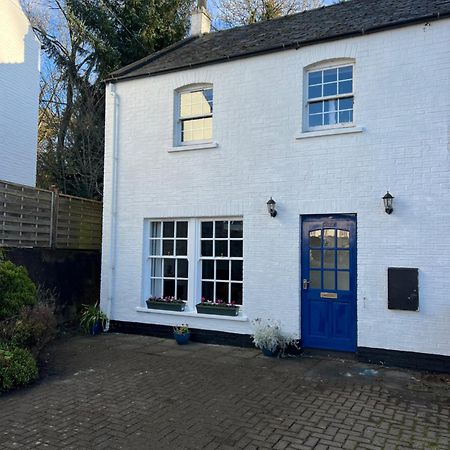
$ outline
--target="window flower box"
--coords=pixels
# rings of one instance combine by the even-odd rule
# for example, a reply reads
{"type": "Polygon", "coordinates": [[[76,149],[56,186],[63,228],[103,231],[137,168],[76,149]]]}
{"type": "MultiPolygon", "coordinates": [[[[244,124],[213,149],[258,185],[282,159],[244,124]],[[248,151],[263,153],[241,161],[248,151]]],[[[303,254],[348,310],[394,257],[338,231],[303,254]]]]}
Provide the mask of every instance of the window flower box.
{"type": "Polygon", "coordinates": [[[180,312],[185,310],[186,302],[181,300],[179,300],[173,297],[157,298],[151,297],[146,301],[148,309],[153,309],[173,311],[178,311],[180,312]]]}
{"type": "Polygon", "coordinates": [[[231,304],[222,302],[215,302],[203,301],[196,305],[197,313],[227,316],[237,316],[239,313],[239,306],[235,304],[231,304]]]}

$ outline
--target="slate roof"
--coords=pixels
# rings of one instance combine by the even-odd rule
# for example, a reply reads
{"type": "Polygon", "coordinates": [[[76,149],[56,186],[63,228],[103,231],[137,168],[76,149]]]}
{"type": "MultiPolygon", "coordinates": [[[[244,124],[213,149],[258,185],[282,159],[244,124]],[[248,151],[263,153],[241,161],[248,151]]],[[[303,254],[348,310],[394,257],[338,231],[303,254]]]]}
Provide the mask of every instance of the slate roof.
{"type": "Polygon", "coordinates": [[[353,37],[408,25],[442,19],[450,16],[450,0],[351,0],[345,2],[268,21],[207,34],[197,37],[189,37],[169,47],[113,72],[106,81],[112,81],[155,75],[253,56],[265,53],[306,46],[326,41],[353,37]]]}

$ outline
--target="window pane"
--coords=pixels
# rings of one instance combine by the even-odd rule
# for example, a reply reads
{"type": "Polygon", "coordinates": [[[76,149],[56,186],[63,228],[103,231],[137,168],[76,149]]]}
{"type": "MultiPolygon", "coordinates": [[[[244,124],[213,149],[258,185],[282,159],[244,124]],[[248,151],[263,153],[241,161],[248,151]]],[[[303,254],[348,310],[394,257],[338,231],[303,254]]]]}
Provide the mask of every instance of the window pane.
{"type": "Polygon", "coordinates": [[[213,256],[213,248],[212,241],[208,240],[206,241],[202,241],[201,244],[201,255],[204,256],[213,256]]]}
{"type": "Polygon", "coordinates": [[[165,279],[163,282],[163,295],[164,297],[171,296],[175,296],[175,280],[169,280],[165,279]]]}
{"type": "Polygon", "coordinates": [[[329,96],[336,95],[337,93],[337,83],[327,83],[329,84],[324,84],[323,89],[323,96],[329,96]]]}
{"type": "Polygon", "coordinates": [[[321,126],[323,123],[323,115],[321,114],[318,114],[314,115],[310,115],[309,118],[309,127],[321,126]]]}
{"type": "Polygon", "coordinates": [[[182,93],[180,96],[180,116],[183,117],[188,117],[192,115],[191,102],[191,93],[182,93]]]}
{"type": "MultiPolygon", "coordinates": [[[[228,256],[228,241],[224,240],[218,241],[216,239],[215,244],[215,256],[218,257],[224,257],[228,256]]],[[[232,241],[234,242],[238,242],[240,243],[242,241],[232,241]]]]}
{"type": "Polygon", "coordinates": [[[348,248],[349,246],[349,232],[344,230],[337,230],[337,235],[338,247],[343,248],[348,248]]]}
{"type": "Polygon", "coordinates": [[[315,289],[321,289],[321,272],[316,270],[312,270],[314,271],[310,271],[310,288],[315,289]]]}
{"type": "Polygon", "coordinates": [[[216,301],[217,301],[221,300],[228,304],[228,295],[229,283],[216,282],[216,301]]]}
{"type": "Polygon", "coordinates": [[[162,297],[162,279],[152,279],[151,282],[151,296],[154,297],[158,297],[156,298],[162,297]]]}
{"type": "Polygon", "coordinates": [[[187,240],[177,240],[176,243],[176,254],[179,255],[186,256],[187,254],[187,240]]]}
{"type": "Polygon", "coordinates": [[[231,302],[234,302],[235,304],[242,305],[242,291],[243,285],[240,283],[231,283],[231,302]]]}
{"type": "Polygon", "coordinates": [[[321,230],[314,230],[309,233],[309,243],[310,247],[321,247],[321,241],[322,243],[321,236],[321,230]]]}
{"type": "Polygon", "coordinates": [[[324,111],[327,112],[332,112],[337,111],[338,107],[338,101],[336,100],[328,100],[324,102],[324,111]]]}
{"type": "Polygon", "coordinates": [[[168,256],[170,256],[174,254],[174,241],[172,240],[164,240],[163,243],[163,255],[168,256]]]}
{"type": "Polygon", "coordinates": [[[230,224],[230,237],[233,238],[242,238],[243,236],[243,222],[241,221],[231,221],[230,224]]]}
{"type": "Polygon", "coordinates": [[[339,68],[339,80],[345,80],[352,79],[353,75],[353,67],[351,66],[345,66],[347,67],[343,67],[339,68]]]}
{"type": "Polygon", "coordinates": [[[322,82],[322,71],[317,71],[315,72],[310,72],[308,75],[309,85],[321,84],[322,82]]]}
{"type": "Polygon", "coordinates": [[[150,242],[150,255],[154,256],[158,256],[161,255],[161,240],[159,239],[151,239],[150,242]]]}
{"type": "Polygon", "coordinates": [[[212,138],[212,118],[211,117],[205,118],[182,120],[182,142],[205,140],[212,138]]]}
{"type": "Polygon", "coordinates": [[[188,232],[188,222],[184,221],[182,222],[177,222],[176,225],[176,236],[179,238],[187,238],[188,232]]]}
{"type": "Polygon", "coordinates": [[[151,261],[150,266],[151,264],[151,277],[161,277],[162,275],[162,260],[160,259],[152,258],[151,261]]]}
{"type": "Polygon", "coordinates": [[[151,237],[161,237],[161,222],[151,222],[151,234],[150,232],[151,237]]]}
{"type": "Polygon", "coordinates": [[[203,260],[202,263],[202,279],[214,279],[214,261],[212,260],[203,260]]]}
{"type": "Polygon", "coordinates": [[[180,278],[188,278],[188,260],[184,259],[178,259],[177,262],[177,277],[180,278]]]}
{"type": "Polygon", "coordinates": [[[174,222],[164,222],[163,225],[163,237],[174,237],[174,222]]]}
{"type": "Polygon", "coordinates": [[[202,238],[212,238],[213,236],[213,222],[202,222],[201,227],[202,230],[201,235],[202,238]]]}
{"type": "Polygon", "coordinates": [[[214,283],[212,282],[202,282],[202,297],[203,297],[207,300],[211,300],[212,302],[214,295],[214,283]]]}
{"type": "Polygon", "coordinates": [[[208,103],[212,106],[213,102],[213,89],[211,88],[209,89],[205,89],[203,92],[205,98],[208,103]]]}
{"type": "Polygon", "coordinates": [[[176,297],[181,300],[187,300],[188,294],[187,296],[188,290],[188,281],[186,280],[177,280],[177,290],[176,297]]]}
{"type": "Polygon", "coordinates": [[[338,253],[338,268],[341,269],[349,269],[349,251],[347,250],[339,250],[338,253]]]}
{"type": "Polygon", "coordinates": [[[164,259],[164,277],[175,277],[175,259],[164,259]]]}
{"type": "Polygon", "coordinates": [[[310,99],[322,97],[322,86],[320,85],[316,86],[310,86],[308,89],[308,98],[310,99]]]}
{"type": "Polygon", "coordinates": [[[335,250],[325,250],[324,253],[324,268],[334,268],[335,266],[335,250]]]}
{"type": "Polygon", "coordinates": [[[324,279],[323,281],[324,283],[323,289],[328,290],[335,290],[335,271],[324,271],[323,275],[324,279]]]}
{"type": "Polygon", "coordinates": [[[323,79],[324,83],[328,83],[330,82],[337,81],[337,69],[328,69],[323,72],[323,79]]]}
{"type": "Polygon", "coordinates": [[[242,257],[243,255],[243,241],[231,241],[230,244],[230,256],[233,257],[242,257]]]}
{"type": "Polygon", "coordinates": [[[221,280],[229,280],[229,262],[228,260],[222,261],[218,260],[217,262],[216,260],[216,279],[221,280]]]}
{"type": "Polygon", "coordinates": [[[231,275],[231,279],[235,281],[242,281],[243,277],[243,261],[232,261],[231,264],[232,264],[231,275]]]}
{"type": "Polygon", "coordinates": [[[353,109],[353,97],[351,97],[347,98],[339,99],[339,110],[349,110],[353,109]]]}
{"type": "Polygon", "coordinates": [[[215,237],[218,238],[227,238],[228,236],[228,221],[216,221],[215,224],[215,237]]]}
{"type": "Polygon", "coordinates": [[[325,229],[324,232],[324,247],[335,247],[335,230],[333,229],[325,229]]]}
{"type": "Polygon", "coordinates": [[[339,123],[351,123],[353,120],[353,115],[352,111],[344,111],[339,113],[339,123]]]}
{"type": "Polygon", "coordinates": [[[350,281],[349,283],[350,273],[348,272],[343,272],[339,271],[338,274],[338,290],[350,290],[350,281]]]}
{"type": "Polygon", "coordinates": [[[344,82],[339,82],[339,94],[353,93],[352,92],[352,81],[342,81],[344,82]]]}
{"type": "Polygon", "coordinates": [[[338,114],[335,112],[331,112],[333,113],[325,113],[323,117],[324,117],[323,122],[324,125],[332,125],[336,124],[338,119],[338,114]]]}
{"type": "Polygon", "coordinates": [[[321,268],[321,250],[310,250],[310,267],[313,268],[321,268]]]}
{"type": "Polygon", "coordinates": [[[323,111],[323,103],[325,102],[318,101],[320,102],[311,103],[309,106],[309,113],[312,114],[321,114],[323,111]]]}

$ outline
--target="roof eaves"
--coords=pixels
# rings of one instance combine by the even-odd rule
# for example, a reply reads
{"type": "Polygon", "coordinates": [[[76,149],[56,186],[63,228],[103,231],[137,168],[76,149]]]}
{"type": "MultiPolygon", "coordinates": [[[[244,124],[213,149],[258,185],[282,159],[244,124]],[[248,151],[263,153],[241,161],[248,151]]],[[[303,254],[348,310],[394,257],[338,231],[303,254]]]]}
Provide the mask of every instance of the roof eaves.
{"type": "Polygon", "coordinates": [[[168,53],[181,47],[194,40],[198,38],[198,36],[189,36],[159,51],[145,57],[128,65],[121,68],[109,74],[102,82],[113,82],[123,78],[126,78],[126,74],[143,66],[148,63],[156,60],[168,53]]]}

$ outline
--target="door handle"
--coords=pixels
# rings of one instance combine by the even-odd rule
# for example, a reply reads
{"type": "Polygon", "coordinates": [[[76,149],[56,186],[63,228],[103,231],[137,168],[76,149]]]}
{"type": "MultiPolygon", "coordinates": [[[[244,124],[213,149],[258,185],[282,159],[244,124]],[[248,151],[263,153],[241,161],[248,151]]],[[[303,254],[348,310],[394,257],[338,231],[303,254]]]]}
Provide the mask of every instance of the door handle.
{"type": "Polygon", "coordinates": [[[303,278],[303,290],[307,290],[308,288],[309,283],[310,285],[310,281],[305,278],[304,280],[303,278]]]}

